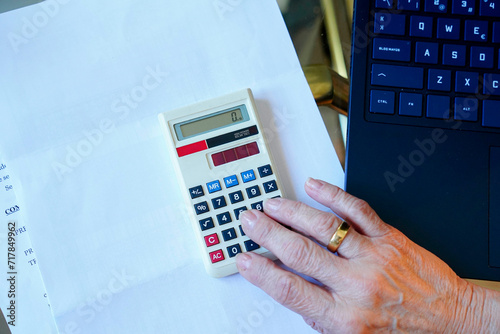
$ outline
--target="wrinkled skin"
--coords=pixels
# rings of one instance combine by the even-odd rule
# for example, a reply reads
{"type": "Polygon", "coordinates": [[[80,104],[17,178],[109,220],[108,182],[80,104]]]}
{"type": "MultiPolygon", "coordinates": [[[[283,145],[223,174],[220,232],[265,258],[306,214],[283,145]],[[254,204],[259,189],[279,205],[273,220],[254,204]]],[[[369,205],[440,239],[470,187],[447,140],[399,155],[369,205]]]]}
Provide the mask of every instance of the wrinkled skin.
{"type": "Polygon", "coordinates": [[[351,227],[336,255],[322,247],[327,244],[342,220],[332,213],[317,210],[302,203],[280,198],[267,200],[264,204],[264,213],[254,210],[243,212],[240,218],[245,233],[254,241],[273,252],[286,266],[318,281],[306,280],[265,258],[253,253],[245,253],[237,255],[237,266],[242,276],[255,285],[261,288],[278,302],[301,315],[310,326],[321,333],[394,332],[465,332],[469,333],[490,332],[500,332],[500,293],[474,285],[460,278],[440,259],[411,241],[399,231],[383,222],[367,203],[346,193],[339,188],[319,180],[309,179],[304,188],[311,198],[326,206],[349,223],[351,227]],[[291,226],[291,231],[282,225],[291,226]]]}

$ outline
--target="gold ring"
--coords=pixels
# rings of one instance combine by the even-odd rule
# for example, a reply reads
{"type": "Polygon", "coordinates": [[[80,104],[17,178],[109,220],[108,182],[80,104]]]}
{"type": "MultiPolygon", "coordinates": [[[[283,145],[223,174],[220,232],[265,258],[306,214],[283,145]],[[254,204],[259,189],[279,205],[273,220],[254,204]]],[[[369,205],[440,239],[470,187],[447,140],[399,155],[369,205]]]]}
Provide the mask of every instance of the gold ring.
{"type": "Polygon", "coordinates": [[[337,252],[337,251],[344,239],[348,232],[350,228],[350,225],[345,221],[343,221],[337,229],[336,231],[331,238],[327,246],[327,249],[334,253],[337,252]]]}

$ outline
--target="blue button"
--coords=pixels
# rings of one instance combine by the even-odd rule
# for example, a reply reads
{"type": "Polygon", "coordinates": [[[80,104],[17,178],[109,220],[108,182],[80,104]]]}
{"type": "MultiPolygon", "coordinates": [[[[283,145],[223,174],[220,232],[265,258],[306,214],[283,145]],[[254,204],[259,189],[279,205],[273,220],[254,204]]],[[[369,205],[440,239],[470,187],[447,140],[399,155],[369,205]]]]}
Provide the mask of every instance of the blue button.
{"type": "Polygon", "coordinates": [[[414,93],[400,93],[400,105],[399,114],[407,116],[422,116],[422,95],[414,93]]]}
{"type": "Polygon", "coordinates": [[[228,188],[238,185],[238,181],[236,175],[234,175],[224,178],[224,181],[227,189],[228,188]]]}
{"type": "Polygon", "coordinates": [[[460,20],[458,19],[442,18],[438,18],[438,22],[437,37],[439,39],[447,39],[458,40],[460,37],[460,20]]]}
{"type": "Polygon", "coordinates": [[[479,73],[475,72],[469,72],[457,71],[456,74],[455,91],[461,93],[471,93],[476,94],[478,91],[479,73]]]}
{"type": "Polygon", "coordinates": [[[430,118],[445,119],[449,119],[450,115],[450,96],[427,95],[427,112],[426,116],[430,118]]]}
{"type": "Polygon", "coordinates": [[[475,11],[475,0],[452,0],[452,14],[470,15],[474,15],[475,11]]]}
{"type": "Polygon", "coordinates": [[[410,36],[421,37],[431,38],[432,37],[433,27],[433,18],[428,16],[427,17],[423,16],[412,16],[410,20],[410,36]]]}
{"type": "Polygon", "coordinates": [[[438,43],[420,42],[416,42],[415,62],[419,63],[438,64],[438,43]]]}
{"type": "Polygon", "coordinates": [[[214,192],[219,191],[221,190],[221,186],[219,181],[217,180],[215,181],[214,181],[207,183],[207,188],[209,193],[213,193],[214,192]]]}
{"type": "Polygon", "coordinates": [[[500,101],[492,100],[486,100],[484,101],[483,102],[483,114],[482,125],[486,127],[493,127],[500,128],[500,101]]]}
{"type": "Polygon", "coordinates": [[[411,42],[409,41],[381,38],[373,38],[373,58],[376,59],[391,60],[400,61],[404,61],[408,62],[411,58],[411,42]]]}
{"type": "Polygon", "coordinates": [[[488,42],[488,21],[467,20],[465,23],[465,40],[467,41],[488,42]]]}
{"type": "Polygon", "coordinates": [[[484,68],[493,68],[494,62],[494,47],[486,47],[472,46],[470,56],[471,54],[470,65],[471,67],[484,68]]]}
{"type": "Polygon", "coordinates": [[[256,179],[255,175],[253,170],[249,170],[241,173],[241,177],[244,183],[252,181],[256,179]]]}
{"type": "Polygon", "coordinates": [[[386,13],[388,12],[380,12],[375,14],[374,30],[376,34],[404,35],[406,30],[406,17],[405,15],[386,13]]]}
{"type": "Polygon", "coordinates": [[[456,120],[471,121],[477,121],[478,117],[478,100],[474,98],[468,98],[456,97],[455,100],[454,117],[456,120]]]}
{"type": "Polygon", "coordinates": [[[392,91],[388,91],[372,90],[370,93],[370,112],[380,114],[394,114],[395,93],[392,91]]]}
{"type": "Polygon", "coordinates": [[[426,12],[445,13],[447,12],[447,0],[425,0],[425,10],[426,12]]]}
{"type": "Polygon", "coordinates": [[[466,60],[466,45],[458,45],[444,44],[443,47],[443,65],[460,66],[465,66],[466,60]]]}
{"type": "Polygon", "coordinates": [[[447,70],[435,69],[429,69],[428,76],[428,89],[430,90],[445,91],[449,92],[451,88],[451,71],[447,70]]]}

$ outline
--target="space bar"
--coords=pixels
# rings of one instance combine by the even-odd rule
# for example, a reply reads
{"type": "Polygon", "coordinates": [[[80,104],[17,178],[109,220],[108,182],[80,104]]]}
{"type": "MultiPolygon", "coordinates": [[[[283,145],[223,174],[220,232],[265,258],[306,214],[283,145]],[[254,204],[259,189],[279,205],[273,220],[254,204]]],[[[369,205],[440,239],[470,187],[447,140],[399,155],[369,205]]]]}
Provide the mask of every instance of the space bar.
{"type": "Polygon", "coordinates": [[[402,66],[378,64],[372,64],[372,74],[371,81],[372,85],[407,88],[422,89],[423,87],[423,75],[424,73],[423,68],[402,66]]]}

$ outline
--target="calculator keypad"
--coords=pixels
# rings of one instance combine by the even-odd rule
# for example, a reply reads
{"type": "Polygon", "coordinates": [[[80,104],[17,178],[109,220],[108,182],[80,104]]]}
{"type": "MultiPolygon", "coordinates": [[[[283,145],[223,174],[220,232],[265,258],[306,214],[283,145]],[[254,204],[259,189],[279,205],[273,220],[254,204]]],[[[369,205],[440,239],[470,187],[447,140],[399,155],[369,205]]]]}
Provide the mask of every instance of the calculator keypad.
{"type": "Polygon", "coordinates": [[[214,180],[203,185],[197,185],[188,189],[190,195],[193,200],[193,206],[199,221],[199,226],[212,264],[234,257],[239,253],[253,251],[261,247],[246,236],[239,222],[239,217],[242,212],[249,209],[263,210],[263,200],[268,197],[268,193],[274,196],[279,189],[271,167],[269,164],[254,169],[247,170],[224,177],[219,180],[214,180]],[[228,189],[228,193],[220,192],[224,189],[228,189]]]}

